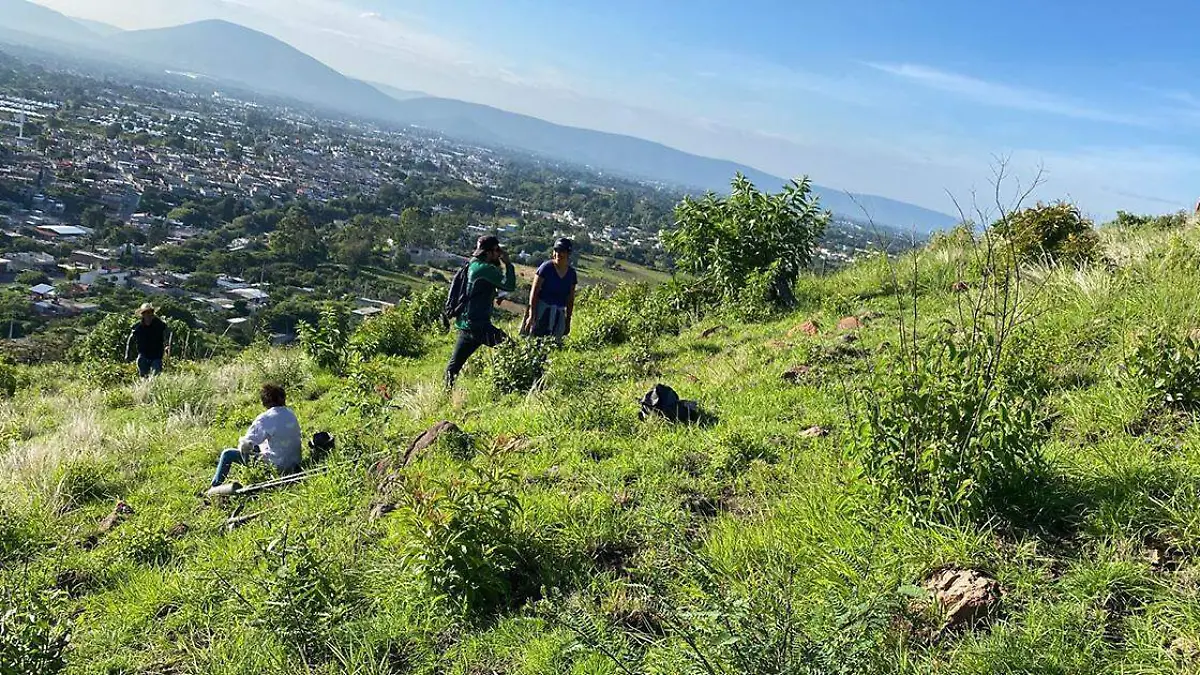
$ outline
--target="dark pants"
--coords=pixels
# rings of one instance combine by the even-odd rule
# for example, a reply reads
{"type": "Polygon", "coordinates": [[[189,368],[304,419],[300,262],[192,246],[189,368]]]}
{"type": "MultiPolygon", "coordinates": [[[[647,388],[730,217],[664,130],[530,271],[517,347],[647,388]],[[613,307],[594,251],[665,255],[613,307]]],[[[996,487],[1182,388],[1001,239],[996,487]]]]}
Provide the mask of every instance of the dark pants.
{"type": "Polygon", "coordinates": [[[140,376],[144,378],[148,377],[152,374],[162,374],[162,369],[163,361],[161,357],[154,359],[139,355],[137,359],[137,364],[140,376]]]}
{"type": "Polygon", "coordinates": [[[452,387],[459,374],[469,358],[482,346],[492,347],[497,346],[508,339],[507,335],[499,329],[489,324],[478,329],[459,330],[458,337],[445,373],[445,383],[448,388],[452,387]]]}

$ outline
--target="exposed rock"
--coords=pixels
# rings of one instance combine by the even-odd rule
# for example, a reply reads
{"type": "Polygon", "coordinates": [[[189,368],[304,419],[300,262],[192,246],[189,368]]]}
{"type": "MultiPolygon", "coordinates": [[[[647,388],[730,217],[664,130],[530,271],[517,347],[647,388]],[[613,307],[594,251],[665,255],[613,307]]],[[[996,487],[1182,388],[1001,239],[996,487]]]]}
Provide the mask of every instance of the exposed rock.
{"type": "Polygon", "coordinates": [[[931,575],[924,581],[923,587],[932,594],[939,607],[944,611],[948,629],[971,624],[986,617],[994,608],[1000,597],[1001,591],[998,581],[977,570],[953,568],[946,568],[931,575]]]}
{"type": "Polygon", "coordinates": [[[98,531],[102,533],[108,532],[125,520],[129,516],[134,514],[134,509],[122,500],[118,500],[115,505],[113,511],[101,521],[98,526],[98,531]]]}
{"type": "Polygon", "coordinates": [[[404,456],[403,465],[407,467],[418,455],[426,450],[435,443],[442,434],[448,433],[461,433],[461,429],[453,423],[448,421],[443,421],[434,425],[421,434],[411,443],[404,456]]]}
{"type": "Polygon", "coordinates": [[[728,326],[722,325],[716,325],[718,326],[711,327],[705,330],[701,333],[701,338],[709,338],[716,334],[729,331],[728,326]]]}
{"type": "Polygon", "coordinates": [[[813,426],[799,433],[801,438],[816,438],[827,437],[829,434],[829,430],[820,426],[813,426]]]}
{"type": "Polygon", "coordinates": [[[962,293],[966,292],[970,290],[970,285],[965,281],[960,280],[955,282],[951,286],[951,291],[955,293],[962,293]]]}
{"type": "Polygon", "coordinates": [[[781,379],[791,384],[797,384],[807,377],[810,373],[810,367],[803,365],[799,365],[793,367],[781,374],[781,379]]]}
{"type": "Polygon", "coordinates": [[[819,334],[819,326],[813,321],[809,320],[789,330],[788,337],[794,337],[801,334],[809,336],[815,336],[819,334]]]}
{"type": "Polygon", "coordinates": [[[862,327],[862,321],[858,318],[851,315],[840,320],[837,325],[837,329],[843,332],[856,330],[862,327]]]}
{"type": "Polygon", "coordinates": [[[1193,663],[1200,660],[1200,642],[1196,638],[1180,636],[1173,640],[1170,644],[1168,649],[1172,655],[1179,659],[1189,663],[1193,663]]]}

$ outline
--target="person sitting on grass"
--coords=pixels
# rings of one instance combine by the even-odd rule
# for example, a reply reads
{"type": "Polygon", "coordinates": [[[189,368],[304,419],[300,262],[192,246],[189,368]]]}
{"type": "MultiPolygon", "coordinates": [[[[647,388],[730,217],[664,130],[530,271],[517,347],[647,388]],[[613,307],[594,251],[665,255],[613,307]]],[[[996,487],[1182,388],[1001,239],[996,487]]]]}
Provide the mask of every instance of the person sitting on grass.
{"type": "Polygon", "coordinates": [[[225,480],[232,465],[237,464],[247,465],[251,462],[265,462],[284,475],[295,472],[299,467],[301,460],[301,430],[299,422],[293,411],[286,406],[286,395],[283,388],[274,384],[265,384],[260,391],[261,404],[267,409],[255,419],[244,436],[240,439],[238,448],[225,450],[221,453],[212,483],[212,489],[218,488],[225,480]]]}

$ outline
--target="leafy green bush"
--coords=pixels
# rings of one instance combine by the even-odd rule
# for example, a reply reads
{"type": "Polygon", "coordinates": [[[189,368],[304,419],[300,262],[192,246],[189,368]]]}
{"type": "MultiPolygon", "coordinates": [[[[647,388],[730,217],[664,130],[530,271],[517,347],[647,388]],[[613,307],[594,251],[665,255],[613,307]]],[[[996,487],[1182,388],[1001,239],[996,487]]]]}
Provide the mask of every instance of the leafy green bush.
{"type": "Polygon", "coordinates": [[[57,496],[68,507],[77,507],[98,500],[115,498],[119,492],[119,487],[113,479],[110,469],[95,463],[80,460],[66,463],[59,467],[57,479],[57,496]]]}
{"type": "Polygon", "coordinates": [[[353,575],[346,567],[332,563],[319,554],[317,544],[300,539],[291,539],[285,534],[261,548],[259,558],[260,575],[263,598],[253,619],[255,625],[276,636],[306,660],[327,656],[333,634],[351,618],[358,604],[353,575]]]}
{"type": "Polygon", "coordinates": [[[698,200],[687,197],[675,208],[676,227],[663,235],[663,242],[681,270],[694,274],[706,281],[726,300],[735,300],[756,274],[767,278],[758,280],[770,290],[770,300],[789,306],[793,300],[791,285],[809,262],[830,218],[829,213],[822,210],[807,178],[792,182],[779,194],[765,194],[739,173],[732,182],[732,193],[727,197],[711,193],[698,200]]]}
{"type": "Polygon", "coordinates": [[[1040,204],[1013,213],[994,224],[994,231],[1008,241],[1017,257],[1023,260],[1044,259],[1075,264],[1094,261],[1100,256],[1100,241],[1091,221],[1084,216],[1076,205],[1065,202],[1059,202],[1051,205],[1040,204]]]}
{"type": "Polygon", "coordinates": [[[13,587],[6,585],[0,590],[0,675],[54,675],[66,669],[66,654],[70,639],[66,620],[55,615],[53,608],[62,605],[62,599],[53,594],[41,593],[25,587],[13,587]]]}
{"type": "Polygon", "coordinates": [[[446,287],[436,284],[426,286],[426,287],[409,298],[404,304],[408,305],[414,327],[419,331],[432,330],[441,331],[441,318],[447,293],[446,287]]]}
{"type": "Polygon", "coordinates": [[[173,554],[173,546],[169,534],[161,528],[134,523],[121,528],[115,543],[120,555],[131,562],[147,565],[160,565],[170,560],[173,554]]]}
{"type": "Polygon", "coordinates": [[[6,510],[0,508],[0,565],[23,558],[37,546],[36,535],[29,522],[6,510]]]}
{"type": "Polygon", "coordinates": [[[98,388],[107,390],[134,382],[137,377],[137,371],[135,365],[128,363],[124,363],[108,360],[89,359],[84,361],[80,369],[80,374],[85,381],[98,388]]]}
{"type": "Polygon", "coordinates": [[[892,353],[878,369],[865,400],[866,414],[855,444],[868,478],[890,500],[918,518],[940,519],[959,514],[978,517],[1003,500],[1006,492],[1020,489],[1020,482],[1042,463],[1040,449],[1044,433],[1036,400],[1014,386],[1007,386],[994,367],[994,347],[988,339],[961,345],[947,340],[920,345],[915,354],[892,353]]]}
{"type": "Polygon", "coordinates": [[[424,339],[417,326],[411,305],[401,304],[363,322],[355,331],[351,340],[351,344],[354,350],[365,358],[380,356],[418,357],[424,353],[424,339]]]}
{"type": "Polygon", "coordinates": [[[1145,229],[1161,231],[1179,229],[1187,225],[1189,216],[1186,211],[1180,211],[1175,213],[1158,215],[1143,215],[1133,214],[1123,211],[1118,211],[1116,219],[1110,224],[1124,229],[1137,230],[1145,229]]]}
{"type": "Polygon", "coordinates": [[[85,363],[90,361],[119,363],[125,361],[125,353],[131,328],[134,322],[128,315],[111,313],[106,315],[80,338],[73,343],[69,353],[69,358],[78,363],[85,363]]]}
{"type": "Polygon", "coordinates": [[[552,342],[546,339],[519,339],[506,341],[490,351],[485,371],[485,378],[499,393],[525,393],[534,388],[542,379],[549,365],[552,342]]]}
{"type": "Polygon", "coordinates": [[[778,460],[779,456],[775,449],[741,432],[725,432],[719,439],[711,455],[711,465],[718,478],[725,480],[735,477],[745,472],[755,460],[760,460],[770,463],[778,460]]]}
{"type": "Polygon", "coordinates": [[[606,296],[600,289],[584,289],[576,300],[576,316],[573,321],[571,344],[586,349],[622,344],[636,336],[649,338],[678,333],[692,316],[680,306],[688,303],[683,294],[687,290],[681,286],[668,286],[652,287],[646,284],[622,284],[606,296]]]}
{"type": "Polygon", "coordinates": [[[433,490],[419,490],[408,493],[404,515],[410,536],[402,550],[403,558],[417,576],[425,581],[434,592],[444,595],[452,603],[469,610],[481,610],[494,605],[507,597],[511,588],[509,575],[518,567],[519,557],[514,545],[513,524],[519,509],[519,503],[515,494],[516,475],[496,467],[485,469],[470,465],[465,477],[437,483],[433,490]]]}
{"type": "Polygon", "coordinates": [[[21,383],[17,367],[5,359],[0,358],[0,397],[11,398],[20,387],[21,383]]]}
{"type": "Polygon", "coordinates": [[[1149,393],[1149,406],[1152,410],[1171,409],[1186,411],[1200,410],[1200,342],[1192,335],[1181,337],[1163,331],[1142,340],[1137,349],[1126,365],[1129,376],[1149,393]]]}
{"type": "Polygon", "coordinates": [[[300,344],[307,354],[312,357],[318,366],[338,374],[344,373],[349,363],[351,356],[350,344],[351,333],[348,327],[349,315],[343,308],[333,305],[327,305],[322,308],[316,325],[302,321],[298,326],[298,335],[300,344]]]}

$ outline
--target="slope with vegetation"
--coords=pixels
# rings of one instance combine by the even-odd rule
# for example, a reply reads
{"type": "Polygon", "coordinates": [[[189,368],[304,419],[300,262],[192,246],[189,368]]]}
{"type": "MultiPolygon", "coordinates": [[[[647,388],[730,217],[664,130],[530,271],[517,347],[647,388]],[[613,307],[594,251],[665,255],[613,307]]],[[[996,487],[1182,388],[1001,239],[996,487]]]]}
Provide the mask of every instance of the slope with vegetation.
{"type": "Polygon", "coordinates": [[[562,349],[526,342],[480,354],[450,395],[437,386],[451,339],[429,327],[438,296],[415,299],[351,334],[332,310],[304,331],[301,349],[255,347],[227,360],[174,363],[165,376],[137,383],[127,368],[94,358],[76,368],[22,367],[5,371],[10,398],[0,405],[3,516],[0,520],[0,587],[11,610],[0,616],[0,671],[47,673],[1014,673],[1177,672],[1200,668],[1200,603],[1196,595],[1200,469],[1200,350],[1191,331],[1200,324],[1200,228],[1185,220],[1126,219],[1095,234],[1076,211],[1056,205],[988,215],[1009,230],[1066,233],[1017,249],[1012,239],[960,229],[899,260],[879,258],[821,277],[761,259],[760,241],[799,233],[797,256],[824,225],[803,183],[784,195],[763,195],[742,184],[731,198],[681,206],[673,248],[690,263],[691,278],[582,297],[574,331],[562,349]],[[339,440],[325,472],[292,487],[227,502],[201,500],[218,449],[229,446],[257,411],[254,391],[265,380],[285,384],[308,431],[330,430],[339,440]],[[946,568],[974,570],[992,580],[988,612],[951,624],[921,582],[946,568]],[[705,425],[639,418],[638,398],[657,381],[669,383],[709,414],[705,425]],[[443,419],[458,426],[405,462],[410,439],[443,419]],[[97,526],[118,498],[132,508],[104,533],[97,526]],[[705,239],[704,222],[738,237],[705,239]],[[232,530],[225,524],[233,514],[258,516],[232,530]]]}

